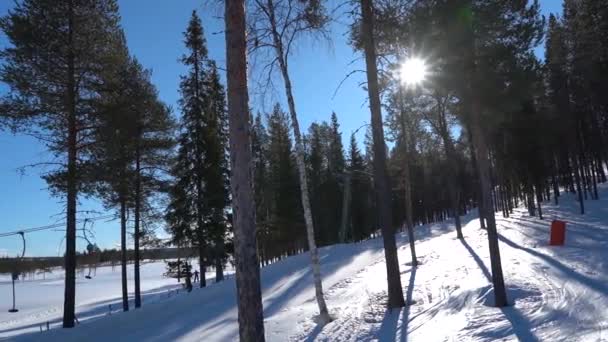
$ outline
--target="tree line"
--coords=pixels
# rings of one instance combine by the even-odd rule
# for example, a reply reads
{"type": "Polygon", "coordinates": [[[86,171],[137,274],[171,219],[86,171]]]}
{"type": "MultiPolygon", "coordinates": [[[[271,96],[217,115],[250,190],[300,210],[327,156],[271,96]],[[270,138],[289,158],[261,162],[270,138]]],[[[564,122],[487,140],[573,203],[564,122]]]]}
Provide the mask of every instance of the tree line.
{"type": "MultiPolygon", "coordinates": [[[[541,16],[539,1],[403,0],[362,0],[350,3],[352,46],[364,55],[371,117],[365,155],[361,159],[354,153],[347,164],[368,168],[372,175],[369,220],[383,233],[388,283],[388,308],[405,306],[393,233],[398,222],[404,222],[409,234],[413,266],[416,262],[413,230],[415,225],[449,217],[453,219],[457,238],[464,239],[459,216],[475,206],[479,207],[480,225],[487,232],[496,307],[508,304],[502,270],[495,213],[508,217],[517,205],[524,204],[531,214],[543,218],[542,205],[552,199],[557,204],[563,191],[576,194],[583,215],[585,199],[598,199],[597,184],[606,181],[606,101],[601,95],[605,88],[608,5],[598,1],[564,1],[563,16],[541,16]],[[427,79],[419,85],[406,87],[397,74],[406,58],[420,58],[428,65],[427,79]],[[544,61],[534,55],[534,51],[544,40],[546,53],[544,61]],[[386,140],[393,142],[389,151],[386,140]]],[[[245,34],[248,20],[253,17],[254,55],[260,47],[276,49],[292,121],[296,112],[291,83],[282,39],[266,41],[257,38],[258,31],[265,38],[284,31],[291,45],[299,32],[323,31],[325,1],[307,1],[300,7],[292,1],[226,2],[228,77],[231,121],[248,120],[246,76],[247,41],[245,34]],[[292,28],[291,14],[307,24],[292,28]],[[260,11],[269,18],[266,22],[258,20],[260,11]]],[[[273,192],[266,186],[263,191],[240,193],[243,202],[255,200],[258,216],[256,221],[249,211],[245,220],[235,225],[235,234],[246,241],[235,245],[237,263],[248,264],[244,257],[256,252],[246,245],[267,238],[274,222],[284,218],[274,211],[273,192]],[[256,224],[267,228],[262,236],[254,235],[256,224]]],[[[307,151],[308,194],[301,199],[305,208],[307,200],[315,208],[314,188],[320,184],[331,189],[336,159],[331,157],[332,135],[326,138],[324,159],[317,156],[318,137],[332,131],[332,125],[312,125],[302,149],[295,132],[296,155],[307,151]]],[[[264,341],[258,269],[236,268],[239,300],[256,305],[239,305],[240,340],[264,341]]],[[[244,149],[232,153],[256,160],[253,178],[238,178],[240,187],[265,181],[267,172],[280,172],[264,168],[264,141],[274,134],[286,132],[274,128],[274,120],[288,121],[278,107],[267,119],[270,134],[264,131],[258,115],[253,131],[253,157],[244,149]]],[[[331,228],[327,231],[318,228],[327,220],[322,209],[312,212],[315,236],[319,242],[340,241],[346,234],[331,228]]],[[[247,138],[233,132],[233,138],[244,144],[247,138]]],[[[340,191],[350,197],[347,184],[353,185],[352,178],[340,191]]],[[[321,320],[327,308],[319,301],[321,320]]],[[[288,249],[297,249],[301,243],[292,241],[288,249]]],[[[316,286],[317,299],[323,296],[320,286],[316,286]]],[[[260,254],[263,261],[269,252],[262,248],[260,254]]],[[[346,166],[343,179],[353,175],[346,166]]],[[[283,158],[286,166],[294,161],[283,158]]]]}
{"type": "Polygon", "coordinates": [[[325,0],[287,0],[225,1],[227,86],[224,90],[216,63],[209,58],[202,21],[194,11],[184,34],[185,53],[180,60],[187,70],[180,81],[179,120],[159,97],[148,70],[129,53],[115,0],[21,0],[0,22],[10,44],[1,53],[0,79],[10,88],[0,103],[3,127],[37,137],[53,153],[55,170],[43,175],[54,194],[66,199],[66,285],[63,327],[74,326],[74,308],[78,199],[87,196],[98,198],[120,218],[123,307],[127,311],[127,227],[133,227],[136,308],[140,306],[139,281],[140,242],[161,222],[171,237],[169,244],[198,251],[202,287],[208,266],[216,270],[216,280],[221,282],[233,239],[241,340],[264,340],[260,279],[260,267],[284,257],[308,250],[321,324],[332,320],[324,298],[317,246],[360,241],[381,232],[385,251],[389,309],[404,306],[395,236],[398,226],[408,231],[412,265],[416,267],[415,226],[448,219],[453,220],[457,238],[463,239],[461,216],[478,206],[481,226],[487,231],[496,306],[508,304],[502,272],[495,212],[508,216],[521,203],[542,219],[542,204],[551,199],[557,203],[562,192],[576,193],[583,214],[585,199],[597,199],[597,184],[605,181],[607,118],[608,104],[604,98],[607,45],[605,24],[608,6],[592,0],[565,0],[563,16],[541,17],[539,1],[405,0],[363,0],[346,4],[351,17],[350,45],[363,55],[371,121],[361,127],[365,137],[361,148],[355,132],[341,132],[336,113],[302,131],[289,67],[295,45],[302,44],[307,36],[326,38],[332,18],[325,0]],[[247,56],[270,58],[266,72],[277,72],[284,87],[286,110],[277,104],[269,113],[255,112],[249,105],[247,56]],[[421,84],[405,86],[399,71],[404,60],[415,57],[425,61],[429,72],[421,84]],[[545,40],[545,60],[536,57],[533,49],[545,40]]]}

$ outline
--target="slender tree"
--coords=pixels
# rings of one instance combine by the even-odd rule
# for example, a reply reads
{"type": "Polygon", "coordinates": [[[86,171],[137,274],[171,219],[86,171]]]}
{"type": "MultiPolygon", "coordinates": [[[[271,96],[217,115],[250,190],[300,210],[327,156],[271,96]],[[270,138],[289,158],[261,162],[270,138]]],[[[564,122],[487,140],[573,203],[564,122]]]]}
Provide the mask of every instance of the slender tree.
{"type": "Polygon", "coordinates": [[[284,85],[295,143],[295,153],[300,185],[302,206],[306,225],[308,244],[311,260],[311,265],[315,287],[316,298],[319,309],[319,313],[322,324],[331,320],[324,297],[321,278],[320,265],[315,239],[314,227],[305,161],[305,153],[303,140],[299,125],[291,80],[288,67],[288,59],[290,55],[293,43],[302,35],[322,31],[327,23],[327,18],[324,13],[324,9],[320,1],[311,1],[289,0],[280,2],[273,0],[256,0],[253,12],[254,18],[250,31],[253,36],[254,48],[270,48],[273,53],[272,64],[278,64],[284,85]]]}
{"type": "Polygon", "coordinates": [[[384,137],[378,81],[374,35],[374,26],[373,9],[371,0],[361,0],[362,27],[361,28],[367,72],[367,86],[370,105],[373,141],[373,148],[374,182],[379,212],[379,226],[382,231],[387,271],[388,293],[388,308],[402,308],[405,304],[401,283],[398,258],[392,218],[390,199],[390,190],[386,162],[386,147],[384,137]]]}

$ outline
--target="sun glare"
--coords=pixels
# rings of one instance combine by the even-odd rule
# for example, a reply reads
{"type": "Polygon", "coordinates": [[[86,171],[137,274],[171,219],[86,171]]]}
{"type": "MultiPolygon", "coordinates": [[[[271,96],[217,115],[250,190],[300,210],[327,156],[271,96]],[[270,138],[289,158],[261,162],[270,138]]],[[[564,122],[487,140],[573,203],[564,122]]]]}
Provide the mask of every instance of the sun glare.
{"type": "Polygon", "coordinates": [[[414,57],[406,60],[401,66],[400,72],[400,76],[401,82],[411,86],[419,84],[426,79],[427,71],[427,66],[424,60],[419,58],[414,57]]]}

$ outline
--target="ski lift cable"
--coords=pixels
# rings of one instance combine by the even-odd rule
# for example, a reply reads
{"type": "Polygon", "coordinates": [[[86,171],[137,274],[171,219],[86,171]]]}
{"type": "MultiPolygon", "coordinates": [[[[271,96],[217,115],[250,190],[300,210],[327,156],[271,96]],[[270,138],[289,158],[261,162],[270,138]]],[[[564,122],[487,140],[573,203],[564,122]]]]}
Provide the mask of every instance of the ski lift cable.
{"type": "MultiPolygon", "coordinates": [[[[27,233],[31,233],[41,231],[48,230],[65,226],[65,223],[58,223],[60,224],[55,224],[43,226],[28,228],[4,233],[0,233],[0,237],[6,237],[16,235],[22,235],[27,233]]],[[[114,215],[106,215],[90,218],[85,218],[84,220],[89,222],[94,221],[113,218],[116,216],[114,215]]]]}

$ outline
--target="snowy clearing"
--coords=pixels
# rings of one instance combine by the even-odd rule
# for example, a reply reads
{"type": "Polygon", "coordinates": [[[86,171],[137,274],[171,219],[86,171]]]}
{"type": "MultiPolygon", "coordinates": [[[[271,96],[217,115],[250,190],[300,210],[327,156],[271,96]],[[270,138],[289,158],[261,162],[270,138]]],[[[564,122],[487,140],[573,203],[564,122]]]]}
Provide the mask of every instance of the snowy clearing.
{"type": "MultiPolygon", "coordinates": [[[[503,309],[493,308],[486,233],[472,215],[464,218],[465,241],[459,241],[451,224],[446,223],[416,228],[417,251],[422,264],[415,270],[409,266],[409,253],[405,234],[398,234],[399,254],[404,292],[410,305],[400,310],[385,311],[386,277],[381,238],[360,243],[329,246],[320,250],[327,303],[335,320],[321,329],[315,323],[316,304],[307,254],[291,257],[262,269],[266,337],[268,341],[477,341],[504,340],[541,341],[608,341],[608,200],[587,201],[587,215],[580,216],[573,195],[563,195],[560,207],[545,203],[543,221],[528,216],[526,209],[517,209],[509,220],[497,215],[502,262],[511,306],[503,309]],[[553,217],[568,221],[565,247],[548,247],[549,225],[553,217]]],[[[140,341],[232,341],[238,338],[237,316],[234,279],[230,277],[224,282],[204,289],[157,300],[145,300],[141,310],[112,314],[86,322],[71,330],[56,329],[10,337],[20,341],[140,341]]],[[[14,317],[2,312],[0,334],[5,337],[26,328],[37,332],[34,304],[48,297],[61,301],[58,290],[49,293],[41,282],[25,288],[21,284],[20,305],[24,310],[14,317]]],[[[165,293],[169,282],[163,283],[160,278],[141,281],[151,295],[165,293]]],[[[94,311],[107,306],[102,290],[89,307],[94,311]]],[[[8,298],[8,284],[2,284],[3,299],[8,298]]],[[[600,198],[608,198],[608,190],[603,186],[600,198]]],[[[120,287],[117,272],[111,286],[120,287]]],[[[98,286],[110,286],[109,278],[98,286]]]]}

